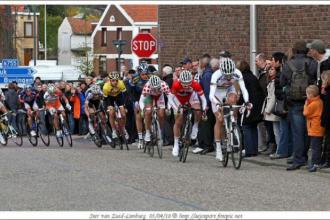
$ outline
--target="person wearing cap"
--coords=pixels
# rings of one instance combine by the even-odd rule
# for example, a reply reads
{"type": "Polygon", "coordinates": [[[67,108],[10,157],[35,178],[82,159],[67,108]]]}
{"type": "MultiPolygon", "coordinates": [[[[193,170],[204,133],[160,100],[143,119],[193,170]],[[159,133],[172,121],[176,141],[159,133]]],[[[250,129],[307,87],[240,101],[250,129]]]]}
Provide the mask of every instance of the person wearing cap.
{"type": "Polygon", "coordinates": [[[311,41],[313,42],[307,44],[307,47],[309,50],[308,54],[318,63],[317,70],[317,79],[318,85],[321,85],[321,80],[320,78],[323,71],[330,70],[330,65],[329,54],[326,53],[326,49],[325,44],[322,40],[317,39],[315,40],[311,41]]]}
{"type": "Polygon", "coordinates": [[[183,69],[191,71],[192,69],[192,60],[189,58],[187,57],[186,56],[180,64],[182,65],[183,69]]]}
{"type": "MultiPolygon", "coordinates": [[[[291,126],[291,130],[293,149],[293,156],[292,160],[288,161],[289,163],[293,162],[291,166],[287,168],[288,171],[292,170],[296,170],[303,166],[307,164],[307,154],[308,150],[307,135],[306,120],[303,114],[303,109],[305,101],[304,97],[297,99],[296,96],[293,100],[290,96],[287,97],[288,103],[288,114],[289,122],[291,126]]],[[[292,80],[293,71],[291,66],[294,66],[296,69],[301,71],[305,69],[305,71],[308,76],[308,84],[313,84],[317,79],[317,64],[314,60],[310,59],[307,55],[307,51],[306,42],[302,40],[298,40],[294,45],[292,49],[293,57],[283,65],[282,73],[280,77],[280,86],[286,89],[293,87],[294,80],[292,80]]]]}

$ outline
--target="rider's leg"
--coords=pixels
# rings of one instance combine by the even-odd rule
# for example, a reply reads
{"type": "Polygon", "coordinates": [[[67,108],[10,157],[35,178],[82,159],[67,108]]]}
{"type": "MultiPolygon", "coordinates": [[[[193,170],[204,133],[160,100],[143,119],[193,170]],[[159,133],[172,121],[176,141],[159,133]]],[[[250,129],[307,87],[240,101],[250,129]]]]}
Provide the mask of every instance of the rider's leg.
{"type": "Polygon", "coordinates": [[[112,136],[113,138],[117,138],[117,133],[115,123],[115,111],[114,107],[110,106],[108,107],[109,113],[109,120],[112,130],[112,136]]]}
{"type": "Polygon", "coordinates": [[[140,112],[140,110],[138,102],[135,102],[134,105],[134,110],[136,126],[138,134],[138,149],[142,149],[143,147],[143,127],[142,118],[140,112]]]}
{"type": "Polygon", "coordinates": [[[223,121],[222,115],[218,112],[214,112],[215,118],[216,118],[216,122],[214,128],[214,138],[216,145],[216,159],[222,161],[223,157],[222,155],[221,140],[221,132],[223,121]]]}
{"type": "MultiPolygon", "coordinates": [[[[192,129],[191,135],[191,139],[195,140],[197,138],[198,132],[198,127],[200,119],[201,119],[202,113],[201,111],[194,111],[194,123],[192,129]]],[[[192,108],[197,109],[201,109],[201,105],[197,94],[196,92],[193,92],[190,98],[189,102],[192,107],[192,108]]]]}
{"type": "Polygon", "coordinates": [[[151,125],[152,109],[152,105],[150,104],[146,105],[145,108],[144,119],[146,132],[145,135],[145,141],[149,142],[151,139],[151,133],[150,135],[151,125]]]}
{"type": "Polygon", "coordinates": [[[88,125],[89,131],[92,136],[95,135],[94,122],[94,109],[88,108],[88,110],[84,112],[88,112],[88,125]]]}
{"type": "Polygon", "coordinates": [[[183,116],[182,114],[178,114],[176,115],[175,124],[173,128],[174,136],[174,145],[173,150],[172,152],[173,156],[178,156],[179,150],[179,144],[180,130],[182,126],[183,122],[183,116]]]}

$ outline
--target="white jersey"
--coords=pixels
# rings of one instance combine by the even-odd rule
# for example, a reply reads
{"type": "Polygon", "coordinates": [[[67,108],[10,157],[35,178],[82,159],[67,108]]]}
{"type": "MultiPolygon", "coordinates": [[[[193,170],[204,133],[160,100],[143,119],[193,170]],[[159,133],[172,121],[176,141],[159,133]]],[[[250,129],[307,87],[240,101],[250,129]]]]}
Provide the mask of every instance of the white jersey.
{"type": "Polygon", "coordinates": [[[237,69],[236,68],[234,73],[230,79],[227,79],[226,75],[220,70],[217,70],[217,71],[213,73],[211,80],[211,85],[209,97],[211,102],[215,104],[220,103],[222,102],[222,98],[226,96],[229,93],[236,91],[235,87],[234,86],[235,82],[238,82],[239,85],[245,102],[249,102],[249,95],[244,83],[243,77],[241,72],[237,69]],[[221,95],[221,97],[216,98],[216,93],[221,95]]]}

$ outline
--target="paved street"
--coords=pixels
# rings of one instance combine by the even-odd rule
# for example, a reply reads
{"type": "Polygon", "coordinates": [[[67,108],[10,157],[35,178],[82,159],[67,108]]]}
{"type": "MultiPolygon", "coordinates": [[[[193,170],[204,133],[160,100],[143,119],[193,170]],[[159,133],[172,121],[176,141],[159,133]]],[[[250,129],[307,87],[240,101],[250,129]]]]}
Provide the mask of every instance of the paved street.
{"type": "Polygon", "coordinates": [[[153,210],[165,211],[170,210],[291,210],[329,210],[330,198],[329,184],[330,180],[330,173],[325,172],[309,173],[305,168],[298,171],[286,172],[283,165],[285,161],[277,161],[272,165],[268,159],[258,158],[252,158],[244,160],[241,169],[237,172],[231,165],[226,169],[210,155],[203,156],[189,154],[185,165],[171,157],[170,147],[166,147],[163,159],[151,158],[131,145],[131,151],[113,149],[109,147],[98,149],[95,145],[80,137],[75,137],[73,148],[65,147],[60,149],[53,139],[51,147],[32,147],[25,138],[23,148],[10,145],[0,148],[0,210],[49,210],[53,211],[68,210],[153,210]]]}

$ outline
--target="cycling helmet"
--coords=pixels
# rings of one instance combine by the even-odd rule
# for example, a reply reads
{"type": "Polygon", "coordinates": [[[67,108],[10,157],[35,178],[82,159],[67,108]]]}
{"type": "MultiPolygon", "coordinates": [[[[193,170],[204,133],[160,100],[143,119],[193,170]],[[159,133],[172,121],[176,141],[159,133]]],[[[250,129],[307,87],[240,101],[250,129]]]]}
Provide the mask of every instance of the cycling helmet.
{"type": "Polygon", "coordinates": [[[33,89],[32,85],[25,85],[24,89],[25,91],[28,90],[33,90],[33,89]]]}
{"type": "Polygon", "coordinates": [[[229,58],[222,58],[220,61],[220,69],[224,75],[232,75],[235,71],[235,64],[233,60],[229,58]]]}
{"type": "Polygon", "coordinates": [[[179,78],[181,82],[181,83],[186,84],[187,84],[191,83],[193,79],[192,80],[192,75],[190,71],[187,70],[183,70],[180,74],[179,78]]]}
{"type": "Polygon", "coordinates": [[[137,68],[137,72],[140,73],[148,73],[148,64],[144,62],[142,62],[137,68]]]}
{"type": "Polygon", "coordinates": [[[94,84],[94,86],[93,84],[90,88],[90,92],[95,95],[98,94],[100,94],[101,90],[99,86],[99,85],[94,84]]]}
{"type": "Polygon", "coordinates": [[[54,84],[49,84],[47,90],[49,94],[53,94],[55,92],[56,88],[54,84]]]}
{"type": "Polygon", "coordinates": [[[120,77],[118,72],[114,71],[115,72],[111,72],[109,75],[110,80],[119,80],[120,77]]]}
{"type": "Polygon", "coordinates": [[[156,89],[160,88],[161,86],[161,81],[159,77],[155,75],[154,75],[150,77],[149,81],[151,88],[156,89]]]}

